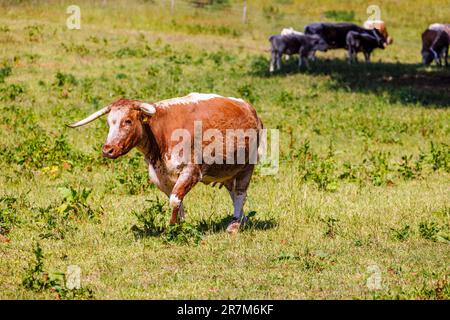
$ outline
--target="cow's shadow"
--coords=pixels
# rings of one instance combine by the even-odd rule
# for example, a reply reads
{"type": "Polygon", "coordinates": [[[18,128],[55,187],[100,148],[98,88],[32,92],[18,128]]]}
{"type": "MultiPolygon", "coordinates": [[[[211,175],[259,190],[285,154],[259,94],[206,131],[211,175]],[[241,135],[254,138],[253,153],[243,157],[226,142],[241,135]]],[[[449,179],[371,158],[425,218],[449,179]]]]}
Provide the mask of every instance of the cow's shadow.
{"type": "Polygon", "coordinates": [[[373,62],[369,63],[361,62],[350,65],[345,59],[329,59],[319,58],[310,65],[310,69],[298,68],[298,59],[294,58],[284,62],[281,70],[271,74],[268,70],[268,60],[266,67],[260,62],[252,71],[253,75],[261,77],[282,77],[290,74],[301,73],[313,75],[325,75],[331,78],[329,86],[333,89],[385,95],[390,103],[415,104],[426,106],[434,106],[440,108],[450,108],[450,67],[444,68],[433,67],[425,68],[419,64],[390,63],[382,62],[373,62]]]}
{"type": "MultiPolygon", "coordinates": [[[[210,233],[208,234],[225,232],[226,228],[232,219],[231,215],[217,220],[208,219],[204,219],[194,224],[193,226],[196,230],[202,234],[210,233]]],[[[241,227],[241,231],[244,232],[247,230],[266,230],[270,229],[275,228],[278,224],[275,219],[262,219],[258,218],[253,216],[249,218],[247,222],[241,227]]],[[[130,229],[136,239],[159,237],[165,234],[166,228],[155,227],[145,228],[137,225],[133,225],[130,229]]]]}
{"type": "MultiPolygon", "coordinates": [[[[220,220],[203,220],[199,222],[197,226],[198,230],[204,233],[220,233],[225,231],[232,218],[229,216],[221,218],[220,220]]],[[[241,228],[242,231],[251,230],[266,230],[270,229],[275,228],[278,224],[275,219],[262,219],[255,217],[251,217],[241,228]]]]}

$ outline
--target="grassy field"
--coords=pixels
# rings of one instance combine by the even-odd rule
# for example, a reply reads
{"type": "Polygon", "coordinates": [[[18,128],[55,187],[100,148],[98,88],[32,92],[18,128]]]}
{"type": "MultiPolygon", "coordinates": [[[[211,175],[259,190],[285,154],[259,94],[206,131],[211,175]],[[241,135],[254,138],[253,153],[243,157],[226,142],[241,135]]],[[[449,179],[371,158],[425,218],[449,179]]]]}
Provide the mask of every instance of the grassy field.
{"type": "Polygon", "coordinates": [[[241,2],[197,9],[180,0],[171,16],[169,1],[75,1],[81,8],[81,30],[67,30],[66,1],[0,1],[0,299],[171,299],[175,298],[276,299],[450,299],[450,69],[425,68],[420,65],[420,34],[430,22],[442,22],[450,16],[449,1],[377,1],[395,43],[385,50],[375,52],[372,64],[347,65],[344,51],[321,53],[309,70],[297,71],[295,60],[285,64],[281,72],[269,76],[268,36],[289,25],[302,30],[305,23],[349,16],[357,23],[365,21],[367,2],[305,1],[249,1],[248,24],[241,23],[241,2]],[[199,184],[186,198],[187,221],[182,227],[166,227],[169,215],[168,200],[148,182],[144,160],[137,151],[115,161],[101,158],[101,146],[108,132],[104,118],[76,131],[64,127],[122,96],[152,101],[184,95],[190,92],[209,92],[244,98],[255,106],[266,127],[280,129],[280,172],[272,176],[254,175],[245,209],[251,216],[250,223],[235,237],[224,232],[233,210],[227,192],[199,184]],[[82,271],[82,289],[69,289],[63,279],[68,265],[78,265],[82,271]]]}

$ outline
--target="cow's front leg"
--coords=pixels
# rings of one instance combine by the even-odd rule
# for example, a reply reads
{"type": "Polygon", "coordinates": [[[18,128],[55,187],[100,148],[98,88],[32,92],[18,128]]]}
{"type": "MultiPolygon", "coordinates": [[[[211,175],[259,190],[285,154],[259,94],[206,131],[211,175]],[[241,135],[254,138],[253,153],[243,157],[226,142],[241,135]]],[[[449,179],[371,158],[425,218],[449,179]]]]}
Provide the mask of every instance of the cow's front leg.
{"type": "Polygon", "coordinates": [[[193,186],[198,183],[200,176],[200,170],[196,167],[190,166],[184,168],[180,174],[171,193],[169,202],[172,209],[172,215],[170,220],[170,224],[176,224],[179,220],[178,218],[184,219],[184,210],[182,204],[182,202],[186,194],[191,190],[193,186]]]}
{"type": "Polygon", "coordinates": [[[275,67],[277,59],[277,53],[273,50],[272,49],[271,55],[270,68],[269,70],[271,73],[275,71],[275,67]]]}
{"type": "Polygon", "coordinates": [[[280,70],[281,70],[282,55],[281,53],[277,53],[277,59],[276,57],[277,64],[276,62],[278,72],[280,70]]]}

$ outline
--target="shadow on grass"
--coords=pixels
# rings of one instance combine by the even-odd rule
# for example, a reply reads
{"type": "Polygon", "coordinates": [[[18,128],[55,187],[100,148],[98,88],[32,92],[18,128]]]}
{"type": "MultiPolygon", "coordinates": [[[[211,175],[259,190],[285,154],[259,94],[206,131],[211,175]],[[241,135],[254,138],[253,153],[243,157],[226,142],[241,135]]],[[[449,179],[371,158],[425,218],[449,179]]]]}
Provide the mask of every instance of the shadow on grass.
{"type": "MultiPolygon", "coordinates": [[[[198,230],[204,233],[208,232],[211,233],[216,233],[225,232],[228,225],[231,222],[232,218],[230,215],[219,220],[207,220],[209,221],[204,220],[200,222],[197,226],[198,230]]],[[[248,221],[241,228],[242,232],[243,231],[251,229],[256,230],[268,230],[276,227],[278,224],[275,219],[264,219],[264,220],[253,217],[250,217],[248,221]]]]}
{"type": "Polygon", "coordinates": [[[261,77],[276,77],[288,74],[303,73],[311,75],[325,75],[331,78],[330,88],[336,90],[343,90],[377,94],[387,94],[391,103],[415,104],[419,103],[425,106],[435,106],[441,108],[450,108],[450,68],[440,68],[436,67],[426,68],[419,64],[411,64],[376,62],[367,64],[363,62],[350,65],[343,59],[318,59],[312,63],[309,70],[304,69],[300,70],[297,65],[297,58],[283,63],[282,70],[271,75],[268,71],[268,64],[258,63],[254,64],[252,74],[261,77]]]}
{"type": "MultiPolygon", "coordinates": [[[[171,232],[176,234],[185,233],[192,235],[199,235],[207,233],[216,233],[225,232],[226,229],[232,218],[231,216],[221,218],[220,220],[202,220],[196,225],[192,225],[186,222],[182,223],[180,228],[176,228],[175,232],[171,232]]],[[[170,230],[174,228],[173,226],[165,227],[148,226],[144,227],[135,225],[130,228],[136,240],[139,239],[153,237],[160,237],[165,238],[170,230]]],[[[241,227],[241,231],[250,230],[266,230],[274,228],[279,224],[273,219],[260,219],[252,217],[241,227]]]]}

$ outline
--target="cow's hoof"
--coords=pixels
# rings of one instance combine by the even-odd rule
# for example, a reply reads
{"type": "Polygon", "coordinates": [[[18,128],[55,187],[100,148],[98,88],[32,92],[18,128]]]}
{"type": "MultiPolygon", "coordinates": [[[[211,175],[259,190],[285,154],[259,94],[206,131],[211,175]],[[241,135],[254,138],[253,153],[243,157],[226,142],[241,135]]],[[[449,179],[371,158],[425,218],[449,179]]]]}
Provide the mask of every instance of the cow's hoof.
{"type": "Polygon", "coordinates": [[[245,224],[246,223],[248,219],[247,217],[244,217],[240,220],[234,218],[229,224],[226,230],[229,234],[237,234],[241,226],[245,224]]]}
{"type": "Polygon", "coordinates": [[[241,225],[240,221],[234,220],[236,221],[232,221],[228,226],[226,230],[229,234],[237,234],[241,225]]]}

